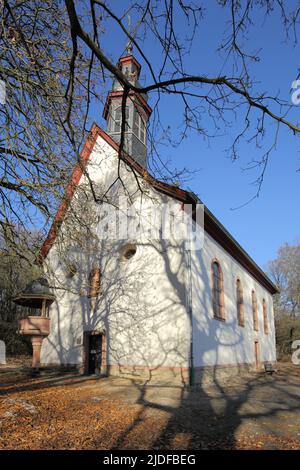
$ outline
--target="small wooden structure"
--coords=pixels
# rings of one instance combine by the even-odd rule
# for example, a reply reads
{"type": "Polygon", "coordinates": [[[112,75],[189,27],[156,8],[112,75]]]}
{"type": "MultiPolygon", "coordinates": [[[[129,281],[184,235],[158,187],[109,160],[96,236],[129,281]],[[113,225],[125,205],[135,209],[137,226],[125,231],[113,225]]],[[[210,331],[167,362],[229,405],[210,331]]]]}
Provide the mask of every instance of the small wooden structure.
{"type": "Polygon", "coordinates": [[[28,316],[20,320],[19,321],[19,334],[30,336],[33,349],[32,364],[33,371],[39,371],[40,363],[40,353],[43,339],[50,334],[50,328],[49,307],[55,299],[55,297],[50,291],[49,285],[47,280],[43,278],[38,278],[28,284],[23,292],[18,294],[13,300],[16,304],[39,312],[37,314],[28,316]]]}

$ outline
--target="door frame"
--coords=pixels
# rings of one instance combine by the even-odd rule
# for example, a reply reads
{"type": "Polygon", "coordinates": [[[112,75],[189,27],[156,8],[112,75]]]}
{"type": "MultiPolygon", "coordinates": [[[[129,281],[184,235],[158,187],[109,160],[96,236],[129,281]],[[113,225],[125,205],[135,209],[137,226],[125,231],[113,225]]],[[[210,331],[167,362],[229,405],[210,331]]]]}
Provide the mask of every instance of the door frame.
{"type": "Polygon", "coordinates": [[[89,340],[90,336],[96,335],[101,336],[101,357],[100,372],[100,376],[104,376],[107,372],[106,357],[106,338],[105,331],[95,330],[91,330],[89,331],[84,331],[83,334],[83,372],[85,375],[89,375],[89,340]]]}

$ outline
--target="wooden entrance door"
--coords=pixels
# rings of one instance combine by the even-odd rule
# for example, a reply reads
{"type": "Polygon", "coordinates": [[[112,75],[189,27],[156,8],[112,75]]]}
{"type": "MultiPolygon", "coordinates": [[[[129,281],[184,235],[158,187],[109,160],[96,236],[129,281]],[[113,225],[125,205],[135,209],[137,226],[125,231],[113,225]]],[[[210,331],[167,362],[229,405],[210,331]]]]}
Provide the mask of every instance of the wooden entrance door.
{"type": "Polygon", "coordinates": [[[259,342],[256,340],[254,343],[255,362],[255,363],[257,370],[260,366],[260,361],[259,346],[259,342]]]}
{"type": "Polygon", "coordinates": [[[102,347],[102,335],[100,334],[94,334],[92,333],[88,335],[87,339],[88,353],[87,357],[88,361],[88,366],[87,370],[88,374],[100,374],[101,372],[102,347]]]}

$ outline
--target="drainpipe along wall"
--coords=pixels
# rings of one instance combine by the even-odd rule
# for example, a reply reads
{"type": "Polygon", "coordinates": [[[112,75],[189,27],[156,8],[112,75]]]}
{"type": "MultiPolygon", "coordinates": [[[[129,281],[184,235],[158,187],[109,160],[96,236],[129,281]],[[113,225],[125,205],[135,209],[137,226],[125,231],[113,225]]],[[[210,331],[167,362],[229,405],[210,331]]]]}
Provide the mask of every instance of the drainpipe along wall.
{"type": "Polygon", "coordinates": [[[187,311],[189,319],[190,327],[190,336],[189,343],[190,341],[189,350],[189,385],[192,386],[195,384],[195,372],[194,368],[193,347],[193,321],[192,298],[192,262],[191,247],[188,242],[185,244],[186,266],[187,275],[186,278],[186,303],[187,311]]]}

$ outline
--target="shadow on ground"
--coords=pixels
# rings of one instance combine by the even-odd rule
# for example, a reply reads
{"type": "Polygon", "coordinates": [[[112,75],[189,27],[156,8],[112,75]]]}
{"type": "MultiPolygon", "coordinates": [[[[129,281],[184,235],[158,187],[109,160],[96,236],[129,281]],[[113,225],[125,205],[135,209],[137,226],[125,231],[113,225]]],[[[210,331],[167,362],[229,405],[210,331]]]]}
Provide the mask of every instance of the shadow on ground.
{"type": "Polygon", "coordinates": [[[187,388],[114,378],[85,377],[81,375],[49,373],[37,378],[29,378],[23,369],[0,368],[0,375],[0,447],[16,449],[188,449],[300,449],[300,367],[281,364],[277,374],[270,376],[261,373],[220,381],[215,377],[213,381],[194,388],[187,388]]]}

